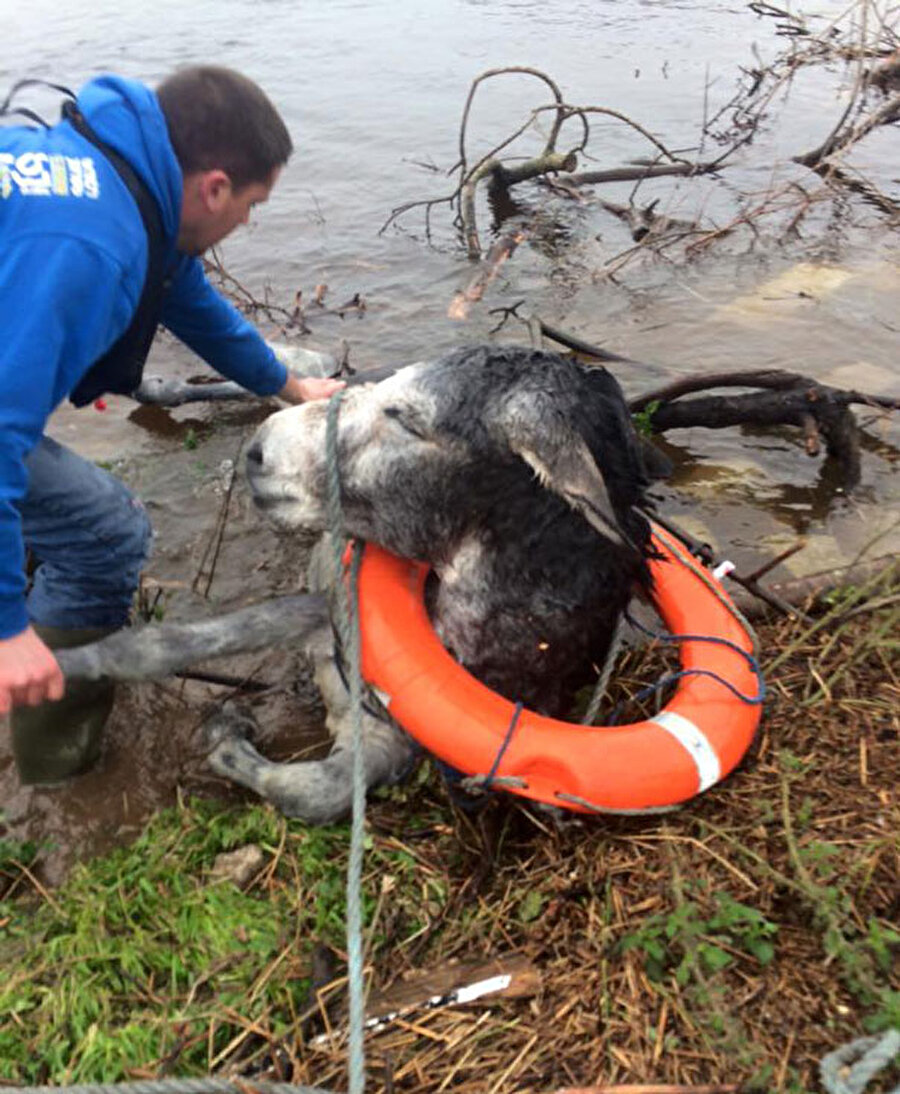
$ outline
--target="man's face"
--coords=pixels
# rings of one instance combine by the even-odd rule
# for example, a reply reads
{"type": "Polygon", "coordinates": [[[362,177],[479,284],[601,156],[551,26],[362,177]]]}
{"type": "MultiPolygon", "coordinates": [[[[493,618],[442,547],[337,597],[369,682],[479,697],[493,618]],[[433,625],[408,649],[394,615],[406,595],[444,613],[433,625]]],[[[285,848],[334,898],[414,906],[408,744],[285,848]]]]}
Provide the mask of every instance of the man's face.
{"type": "Polygon", "coordinates": [[[236,190],[226,173],[218,170],[193,174],[185,179],[182,213],[178,241],[178,249],[190,255],[200,255],[226,237],[237,227],[248,222],[252,209],[257,205],[267,201],[281,170],[276,168],[268,182],[254,182],[236,190]]]}

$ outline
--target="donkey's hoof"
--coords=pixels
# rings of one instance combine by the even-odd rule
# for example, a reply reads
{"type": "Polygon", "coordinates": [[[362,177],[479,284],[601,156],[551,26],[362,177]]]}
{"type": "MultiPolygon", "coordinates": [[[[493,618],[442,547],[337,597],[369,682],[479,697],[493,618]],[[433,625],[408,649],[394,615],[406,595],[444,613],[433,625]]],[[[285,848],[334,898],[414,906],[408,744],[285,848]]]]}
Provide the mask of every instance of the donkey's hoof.
{"type": "Polygon", "coordinates": [[[258,731],[258,727],[252,718],[232,708],[224,707],[211,717],[204,727],[205,742],[208,749],[218,751],[221,745],[241,741],[252,741],[258,731]]]}

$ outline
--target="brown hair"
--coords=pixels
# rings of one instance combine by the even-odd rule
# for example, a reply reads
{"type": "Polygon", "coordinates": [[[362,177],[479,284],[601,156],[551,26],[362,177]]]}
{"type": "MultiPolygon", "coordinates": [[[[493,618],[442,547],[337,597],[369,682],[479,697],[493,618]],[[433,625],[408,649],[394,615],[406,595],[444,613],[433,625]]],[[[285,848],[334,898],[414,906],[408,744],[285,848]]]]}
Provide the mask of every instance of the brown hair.
{"type": "Polygon", "coordinates": [[[286,163],[292,151],[292,143],[285,124],[270,100],[256,83],[236,71],[216,66],[192,66],[177,71],[162,82],[156,91],[175,153],[184,174],[217,168],[227,172],[236,191],[250,184],[268,182],[274,170],[286,163]]]}

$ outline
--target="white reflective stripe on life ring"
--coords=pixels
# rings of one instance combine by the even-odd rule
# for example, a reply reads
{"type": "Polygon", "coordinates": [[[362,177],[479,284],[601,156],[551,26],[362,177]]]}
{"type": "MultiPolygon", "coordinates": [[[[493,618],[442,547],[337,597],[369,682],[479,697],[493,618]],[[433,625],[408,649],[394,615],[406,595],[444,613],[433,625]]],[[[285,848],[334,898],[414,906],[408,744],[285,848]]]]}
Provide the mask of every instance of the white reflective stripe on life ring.
{"type": "Polygon", "coordinates": [[[699,792],[704,791],[719,781],[721,774],[721,767],[719,759],[708,739],[700,728],[694,723],[680,714],[664,710],[659,714],[649,719],[672,735],[685,749],[690,755],[697,767],[699,779],[699,792]]]}

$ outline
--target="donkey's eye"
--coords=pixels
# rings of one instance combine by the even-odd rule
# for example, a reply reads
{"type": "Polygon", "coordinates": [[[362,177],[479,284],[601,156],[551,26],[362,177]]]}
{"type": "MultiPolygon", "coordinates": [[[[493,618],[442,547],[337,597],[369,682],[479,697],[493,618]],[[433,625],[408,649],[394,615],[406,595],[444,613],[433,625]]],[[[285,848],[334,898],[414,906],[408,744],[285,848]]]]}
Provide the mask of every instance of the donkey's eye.
{"type": "Polygon", "coordinates": [[[417,423],[411,420],[411,415],[400,407],[391,405],[384,408],[384,413],[387,417],[396,421],[404,430],[420,439],[426,439],[424,433],[418,428],[417,423]]]}

